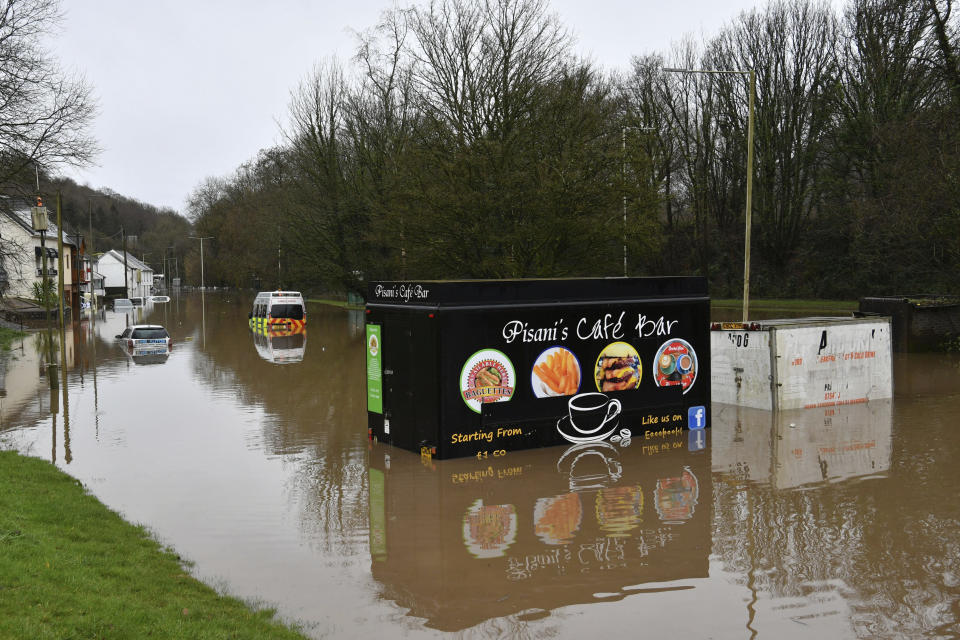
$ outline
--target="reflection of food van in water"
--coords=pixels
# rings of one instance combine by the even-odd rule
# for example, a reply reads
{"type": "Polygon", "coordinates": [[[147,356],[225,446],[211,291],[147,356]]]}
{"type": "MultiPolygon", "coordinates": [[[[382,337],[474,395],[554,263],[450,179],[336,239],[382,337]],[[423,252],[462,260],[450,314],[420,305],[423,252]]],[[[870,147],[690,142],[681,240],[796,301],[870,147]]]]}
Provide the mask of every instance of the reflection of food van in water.
{"type": "Polygon", "coordinates": [[[304,300],[299,291],[275,291],[258,293],[254,301],[252,310],[248,315],[251,328],[255,330],[263,328],[293,330],[304,327],[306,322],[306,310],[304,300]]]}
{"type": "Polygon", "coordinates": [[[291,330],[283,330],[277,331],[270,328],[264,328],[253,329],[254,344],[259,356],[269,362],[280,364],[299,362],[303,360],[306,344],[306,332],[302,326],[291,330]]]}

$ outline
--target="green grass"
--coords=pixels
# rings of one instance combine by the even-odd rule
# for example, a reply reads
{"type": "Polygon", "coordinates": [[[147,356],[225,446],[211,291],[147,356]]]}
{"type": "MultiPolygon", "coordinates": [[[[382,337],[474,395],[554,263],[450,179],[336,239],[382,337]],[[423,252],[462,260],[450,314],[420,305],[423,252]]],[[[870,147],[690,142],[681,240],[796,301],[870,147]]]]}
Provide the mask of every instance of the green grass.
{"type": "Polygon", "coordinates": [[[64,639],[97,638],[189,638],[198,640],[228,638],[304,638],[298,633],[277,623],[272,610],[255,610],[236,598],[225,597],[188,575],[179,556],[163,548],[142,528],[126,522],[85,491],[80,483],[47,462],[0,450],[0,638],[64,639]]]}
{"type": "Polygon", "coordinates": [[[323,304],[353,310],[360,310],[365,308],[364,304],[359,305],[340,300],[324,299],[306,299],[305,302],[312,303],[323,304]]]}
{"type": "Polygon", "coordinates": [[[18,330],[0,327],[0,350],[4,351],[8,351],[11,349],[11,345],[13,341],[26,335],[26,333],[18,330]]]}
{"type": "MultiPolygon", "coordinates": [[[[842,312],[855,311],[860,307],[858,301],[816,300],[777,299],[751,299],[748,304],[751,311],[833,311],[842,312]]],[[[717,309],[742,309],[742,299],[712,299],[711,307],[717,309]]]]}

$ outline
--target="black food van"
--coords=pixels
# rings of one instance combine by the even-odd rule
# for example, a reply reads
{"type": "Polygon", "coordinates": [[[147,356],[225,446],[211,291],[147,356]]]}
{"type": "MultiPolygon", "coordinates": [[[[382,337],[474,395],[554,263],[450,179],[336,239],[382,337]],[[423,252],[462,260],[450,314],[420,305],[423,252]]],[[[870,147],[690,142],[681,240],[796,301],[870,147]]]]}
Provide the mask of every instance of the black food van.
{"type": "Polygon", "coordinates": [[[616,443],[651,432],[662,434],[706,427],[710,397],[709,304],[705,279],[697,277],[550,279],[528,280],[373,282],[369,285],[366,328],[368,423],[370,437],[409,450],[442,458],[467,456],[498,457],[511,450],[606,441],[616,443]]]}

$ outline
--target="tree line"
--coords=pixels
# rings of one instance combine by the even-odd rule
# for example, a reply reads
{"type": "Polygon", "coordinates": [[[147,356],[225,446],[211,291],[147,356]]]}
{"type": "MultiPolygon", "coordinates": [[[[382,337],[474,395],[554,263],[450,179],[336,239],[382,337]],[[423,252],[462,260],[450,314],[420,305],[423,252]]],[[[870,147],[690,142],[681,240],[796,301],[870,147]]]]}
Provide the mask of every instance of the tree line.
{"type": "Polygon", "coordinates": [[[743,269],[749,85],[745,74],[674,73],[668,68],[756,72],[751,292],[760,296],[835,297],[917,292],[958,292],[960,268],[960,40],[953,0],[852,0],[841,9],[809,0],[778,0],[736,16],[712,38],[682,41],[668,52],[636,56],[627,71],[610,72],[574,56],[571,36],[542,0],[436,0],[385,12],[377,24],[360,34],[356,54],[348,65],[332,59],[319,64],[293,91],[283,141],[226,177],[205,179],[190,197],[189,212],[198,234],[209,237],[206,282],[257,288],[280,286],[330,292],[362,292],[370,279],[483,278],[699,274],[708,277],[714,297],[739,296],[743,269]]]}

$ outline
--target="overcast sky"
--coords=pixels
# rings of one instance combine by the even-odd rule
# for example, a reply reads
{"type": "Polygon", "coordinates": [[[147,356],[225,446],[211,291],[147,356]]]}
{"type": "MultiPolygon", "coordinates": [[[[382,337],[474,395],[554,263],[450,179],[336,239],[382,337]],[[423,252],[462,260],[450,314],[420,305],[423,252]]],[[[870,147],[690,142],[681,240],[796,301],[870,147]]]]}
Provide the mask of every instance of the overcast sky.
{"type": "MultiPolygon", "coordinates": [[[[388,0],[274,0],[270,2],[243,0],[213,0],[132,2],[128,0],[86,0],[64,3],[65,21],[52,49],[65,67],[83,73],[99,99],[99,113],[92,131],[104,150],[95,167],[67,175],[96,188],[106,187],[144,202],[184,212],[187,195],[206,177],[228,175],[262,149],[280,142],[279,124],[285,120],[290,93],[316,62],[333,55],[348,63],[356,44],[353,33],[373,26],[382,10],[394,4],[388,0]]],[[[594,0],[552,0],[551,8],[576,37],[576,52],[608,68],[626,68],[632,55],[665,51],[686,36],[711,35],[740,12],[760,4],[752,0],[681,0],[677,2],[594,0]]]]}

